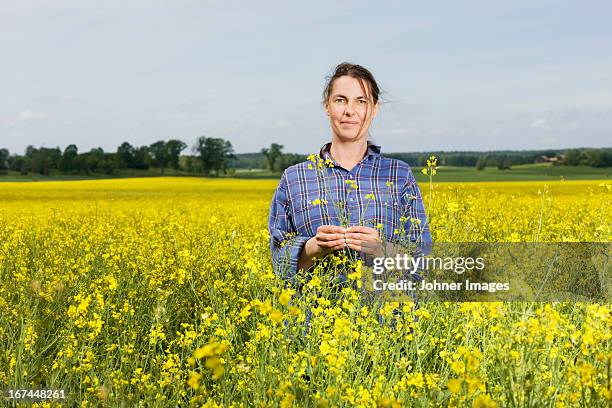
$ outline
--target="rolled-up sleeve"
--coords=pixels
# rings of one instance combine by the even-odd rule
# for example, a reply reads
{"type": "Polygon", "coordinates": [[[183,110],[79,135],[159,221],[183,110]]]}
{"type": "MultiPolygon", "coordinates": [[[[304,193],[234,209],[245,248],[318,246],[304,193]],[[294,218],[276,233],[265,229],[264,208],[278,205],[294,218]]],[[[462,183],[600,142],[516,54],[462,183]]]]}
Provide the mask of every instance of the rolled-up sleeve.
{"type": "Polygon", "coordinates": [[[291,219],[288,198],[288,189],[286,171],[282,176],[271,203],[268,226],[270,237],[270,247],[274,272],[283,279],[294,281],[297,272],[298,260],[301,251],[309,237],[300,236],[295,229],[291,219]]]}
{"type": "Polygon", "coordinates": [[[421,193],[415,178],[411,170],[408,170],[407,180],[402,191],[402,204],[404,216],[408,218],[404,225],[405,230],[409,237],[410,241],[417,244],[417,255],[421,255],[425,256],[431,253],[432,245],[432,238],[421,193]]]}

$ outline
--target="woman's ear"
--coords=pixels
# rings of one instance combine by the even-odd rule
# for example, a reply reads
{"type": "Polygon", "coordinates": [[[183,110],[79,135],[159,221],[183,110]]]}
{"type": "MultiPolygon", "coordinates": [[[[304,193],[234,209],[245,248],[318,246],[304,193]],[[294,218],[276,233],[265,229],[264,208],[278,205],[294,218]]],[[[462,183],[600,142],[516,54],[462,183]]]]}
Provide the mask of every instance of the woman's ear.
{"type": "Polygon", "coordinates": [[[372,114],[372,118],[373,120],[376,116],[378,112],[379,108],[379,101],[378,101],[374,104],[372,114]]]}

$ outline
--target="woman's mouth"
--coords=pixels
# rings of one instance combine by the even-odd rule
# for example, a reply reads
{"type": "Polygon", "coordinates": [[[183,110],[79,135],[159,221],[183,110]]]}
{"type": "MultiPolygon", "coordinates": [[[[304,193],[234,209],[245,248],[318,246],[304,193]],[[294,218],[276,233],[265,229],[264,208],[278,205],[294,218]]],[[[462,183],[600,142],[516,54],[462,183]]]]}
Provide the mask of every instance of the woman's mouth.
{"type": "Polygon", "coordinates": [[[358,125],[358,122],[350,121],[341,121],[341,124],[344,125],[358,125]]]}

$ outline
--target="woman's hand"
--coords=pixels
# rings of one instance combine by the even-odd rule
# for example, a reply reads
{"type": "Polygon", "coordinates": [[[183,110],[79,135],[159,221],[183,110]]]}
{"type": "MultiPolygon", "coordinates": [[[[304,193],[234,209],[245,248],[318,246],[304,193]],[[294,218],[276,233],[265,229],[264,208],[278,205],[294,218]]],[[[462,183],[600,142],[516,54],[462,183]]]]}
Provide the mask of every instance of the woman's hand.
{"type": "Polygon", "coordinates": [[[316,247],[316,252],[321,255],[325,255],[336,250],[340,250],[346,246],[345,235],[347,231],[346,228],[332,225],[323,225],[318,227],[316,235],[311,239],[313,242],[312,246],[316,247]]]}
{"type": "Polygon", "coordinates": [[[363,252],[367,254],[378,256],[383,256],[383,251],[382,242],[378,230],[370,227],[362,226],[352,226],[346,229],[346,244],[352,249],[359,252],[363,252]]]}
{"type": "Polygon", "coordinates": [[[342,227],[331,225],[322,225],[317,228],[316,235],[308,240],[302,250],[298,259],[298,269],[309,269],[313,264],[312,258],[320,258],[336,250],[339,250],[343,248],[347,245],[345,238],[347,230],[342,227]]]}

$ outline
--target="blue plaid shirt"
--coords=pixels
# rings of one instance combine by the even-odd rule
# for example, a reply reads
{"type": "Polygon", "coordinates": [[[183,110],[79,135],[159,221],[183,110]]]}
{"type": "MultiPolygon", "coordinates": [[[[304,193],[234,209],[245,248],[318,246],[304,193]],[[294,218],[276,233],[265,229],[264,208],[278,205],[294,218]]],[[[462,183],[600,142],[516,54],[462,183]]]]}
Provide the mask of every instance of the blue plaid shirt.
{"type": "Polygon", "coordinates": [[[299,255],[307,240],[314,236],[320,225],[354,226],[361,225],[379,228],[384,240],[391,242],[409,241],[418,243],[417,249],[427,255],[431,244],[431,236],[420,191],[409,165],[402,161],[381,156],[380,147],[369,142],[365,157],[349,171],[336,163],[329,152],[331,142],[324,145],[317,156],[322,159],[308,161],[291,166],[284,171],[271,203],[269,218],[270,246],[275,274],[291,280],[296,274],[299,255]],[[317,161],[334,164],[317,167],[317,161]]]}

